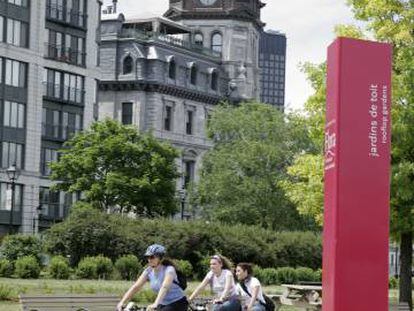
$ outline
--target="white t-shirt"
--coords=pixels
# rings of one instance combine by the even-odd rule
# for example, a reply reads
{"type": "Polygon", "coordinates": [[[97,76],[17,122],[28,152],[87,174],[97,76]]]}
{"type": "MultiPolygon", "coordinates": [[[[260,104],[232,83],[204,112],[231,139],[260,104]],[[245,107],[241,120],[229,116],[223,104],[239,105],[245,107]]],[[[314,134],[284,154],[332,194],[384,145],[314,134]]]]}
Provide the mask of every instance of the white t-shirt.
{"type": "MultiPolygon", "coordinates": [[[[247,289],[251,296],[255,287],[259,286],[259,290],[258,293],[257,298],[260,302],[265,303],[265,301],[263,295],[262,287],[259,280],[255,277],[251,277],[245,284],[247,289]]],[[[237,284],[237,294],[241,296],[245,299],[246,303],[246,305],[250,305],[251,298],[243,289],[240,284],[237,284]]]]}
{"type": "Polygon", "coordinates": [[[207,275],[207,277],[210,281],[211,287],[213,292],[216,297],[220,297],[223,293],[225,289],[226,277],[231,274],[231,288],[227,296],[229,297],[236,296],[236,287],[233,275],[230,270],[224,269],[223,269],[221,274],[217,277],[211,270],[207,275]]]}

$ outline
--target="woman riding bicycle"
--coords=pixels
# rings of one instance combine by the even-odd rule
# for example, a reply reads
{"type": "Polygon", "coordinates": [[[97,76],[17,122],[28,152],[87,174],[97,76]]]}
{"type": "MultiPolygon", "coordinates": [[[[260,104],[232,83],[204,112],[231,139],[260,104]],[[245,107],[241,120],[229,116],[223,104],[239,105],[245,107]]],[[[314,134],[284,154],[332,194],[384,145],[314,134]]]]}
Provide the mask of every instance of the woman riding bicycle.
{"type": "Polygon", "coordinates": [[[226,258],[220,255],[215,255],[210,258],[210,270],[202,281],[188,299],[193,300],[209,283],[215,296],[213,303],[213,311],[240,311],[240,303],[237,296],[235,283],[230,261],[226,258]]]}
{"type": "Polygon", "coordinates": [[[236,285],[238,294],[242,297],[244,301],[243,305],[243,309],[249,311],[266,311],[265,307],[266,303],[263,294],[262,288],[260,283],[258,279],[253,276],[253,272],[252,265],[248,263],[239,263],[236,268],[236,276],[240,283],[236,285]]]}
{"type": "Polygon", "coordinates": [[[179,285],[176,270],[173,264],[170,260],[164,258],[166,251],[162,245],[154,244],[147,248],[144,256],[147,258],[148,266],[142,273],[138,279],[122,298],[117,307],[117,311],[121,311],[126,303],[133,297],[135,293],[142,289],[145,283],[148,281],[152,290],[158,294],[153,304],[148,306],[146,310],[152,310],[159,309],[163,311],[187,311],[188,307],[188,302],[184,293],[184,292],[179,285]]]}

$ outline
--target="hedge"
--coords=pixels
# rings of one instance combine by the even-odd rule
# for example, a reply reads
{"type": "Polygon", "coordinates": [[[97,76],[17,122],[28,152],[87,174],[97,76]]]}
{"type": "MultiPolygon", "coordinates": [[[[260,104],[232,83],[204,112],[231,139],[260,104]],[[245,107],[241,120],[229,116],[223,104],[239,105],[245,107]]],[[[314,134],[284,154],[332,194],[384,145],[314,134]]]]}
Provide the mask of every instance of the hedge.
{"type": "Polygon", "coordinates": [[[75,209],[65,221],[55,225],[45,233],[45,241],[47,250],[52,254],[65,256],[70,256],[72,266],[76,266],[83,257],[102,255],[109,258],[114,262],[121,256],[133,254],[143,261],[143,255],[147,246],[153,243],[159,243],[166,246],[169,257],[189,261],[196,274],[203,274],[208,265],[204,258],[218,252],[224,254],[235,262],[252,262],[262,267],[307,267],[315,270],[321,267],[321,254],[322,247],[320,234],[311,232],[276,232],[259,227],[238,225],[234,226],[229,226],[219,223],[207,223],[200,221],[193,221],[185,222],[162,219],[151,220],[145,219],[133,219],[119,215],[109,215],[93,209],[75,209]]]}

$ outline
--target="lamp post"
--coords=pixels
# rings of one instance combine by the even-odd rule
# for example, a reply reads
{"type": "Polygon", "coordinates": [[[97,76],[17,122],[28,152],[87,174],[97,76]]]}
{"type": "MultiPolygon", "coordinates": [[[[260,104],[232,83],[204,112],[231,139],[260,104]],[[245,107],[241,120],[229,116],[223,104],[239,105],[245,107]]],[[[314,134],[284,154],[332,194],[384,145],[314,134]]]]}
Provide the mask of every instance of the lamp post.
{"type": "Polygon", "coordinates": [[[15,190],[16,182],[20,174],[20,170],[16,167],[16,163],[15,163],[9,167],[6,171],[9,180],[11,184],[11,205],[9,221],[9,233],[10,235],[13,231],[13,216],[15,201],[15,190]]]}
{"type": "Polygon", "coordinates": [[[186,190],[183,185],[183,188],[180,190],[179,191],[181,203],[181,220],[184,220],[185,200],[186,202],[186,190]]]}

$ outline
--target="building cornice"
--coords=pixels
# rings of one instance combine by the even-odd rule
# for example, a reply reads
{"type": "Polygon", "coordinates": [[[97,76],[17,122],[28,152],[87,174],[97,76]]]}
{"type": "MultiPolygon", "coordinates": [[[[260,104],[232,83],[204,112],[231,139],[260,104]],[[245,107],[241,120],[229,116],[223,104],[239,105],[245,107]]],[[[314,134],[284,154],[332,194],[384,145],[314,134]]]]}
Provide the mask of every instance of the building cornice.
{"type": "Polygon", "coordinates": [[[224,98],[226,97],[217,95],[204,93],[205,92],[198,91],[172,85],[168,85],[153,81],[120,81],[113,80],[109,81],[101,81],[99,85],[100,91],[140,91],[158,93],[163,94],[194,101],[215,105],[226,99],[224,98]]]}

